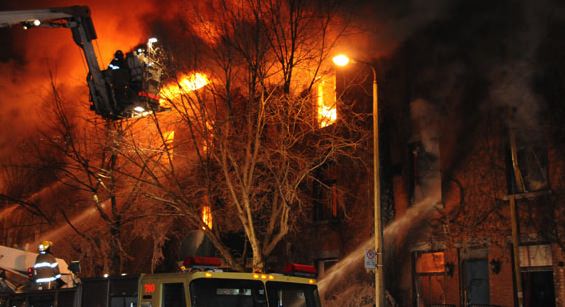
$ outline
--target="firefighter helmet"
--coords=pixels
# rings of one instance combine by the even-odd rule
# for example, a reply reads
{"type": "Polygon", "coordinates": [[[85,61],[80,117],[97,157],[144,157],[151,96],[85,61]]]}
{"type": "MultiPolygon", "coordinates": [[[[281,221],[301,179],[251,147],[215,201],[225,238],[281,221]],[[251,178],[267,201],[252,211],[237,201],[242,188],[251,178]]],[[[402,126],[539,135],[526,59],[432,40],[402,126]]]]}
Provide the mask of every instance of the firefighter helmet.
{"type": "Polygon", "coordinates": [[[116,50],[114,54],[114,58],[118,60],[123,60],[124,58],[124,54],[122,50],[116,50]]]}
{"type": "Polygon", "coordinates": [[[39,245],[39,250],[41,253],[45,253],[48,252],[53,244],[51,241],[50,241],[44,240],[46,241],[42,241],[39,245]]]}

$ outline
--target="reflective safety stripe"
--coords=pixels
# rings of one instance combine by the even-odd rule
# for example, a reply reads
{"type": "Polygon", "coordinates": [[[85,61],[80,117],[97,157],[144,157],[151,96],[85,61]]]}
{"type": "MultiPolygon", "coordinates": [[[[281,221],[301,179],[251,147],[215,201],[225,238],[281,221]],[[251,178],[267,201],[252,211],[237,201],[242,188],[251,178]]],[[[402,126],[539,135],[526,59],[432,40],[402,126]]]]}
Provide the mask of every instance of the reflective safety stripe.
{"type": "Polygon", "coordinates": [[[116,65],[110,64],[109,63],[109,67],[113,70],[121,69],[120,68],[120,67],[116,65]]]}
{"type": "Polygon", "coordinates": [[[36,283],[42,283],[51,282],[56,280],[60,278],[61,276],[62,275],[58,274],[57,275],[53,277],[43,278],[36,279],[36,283]]]}
{"type": "Polygon", "coordinates": [[[52,263],[46,262],[42,262],[38,263],[35,263],[33,267],[34,268],[38,268],[49,267],[54,268],[58,266],[58,263],[56,262],[52,263]]]}

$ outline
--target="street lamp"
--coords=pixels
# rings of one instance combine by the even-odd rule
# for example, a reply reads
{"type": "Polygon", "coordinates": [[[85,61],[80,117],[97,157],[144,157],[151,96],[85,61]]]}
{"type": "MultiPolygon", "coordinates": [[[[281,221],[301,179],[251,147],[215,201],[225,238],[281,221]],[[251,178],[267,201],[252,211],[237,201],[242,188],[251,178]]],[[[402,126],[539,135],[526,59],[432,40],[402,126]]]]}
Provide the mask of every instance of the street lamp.
{"type": "Polygon", "coordinates": [[[350,63],[359,63],[370,67],[373,77],[372,89],[373,89],[372,97],[373,103],[372,107],[373,127],[373,177],[374,199],[374,239],[376,256],[375,279],[375,306],[380,307],[384,307],[384,283],[383,272],[384,268],[383,259],[383,235],[381,219],[380,186],[380,173],[379,150],[379,132],[378,109],[378,92],[376,71],[374,67],[369,63],[350,59],[347,55],[342,54],[334,56],[332,60],[334,64],[341,67],[345,67],[350,63]]]}

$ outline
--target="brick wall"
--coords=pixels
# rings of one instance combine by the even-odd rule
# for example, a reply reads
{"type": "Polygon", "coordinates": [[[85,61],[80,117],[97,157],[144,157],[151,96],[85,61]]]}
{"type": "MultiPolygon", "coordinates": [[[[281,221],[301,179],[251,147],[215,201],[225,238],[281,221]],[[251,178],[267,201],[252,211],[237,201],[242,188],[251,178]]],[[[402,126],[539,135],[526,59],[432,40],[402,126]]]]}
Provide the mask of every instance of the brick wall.
{"type": "Polygon", "coordinates": [[[446,298],[446,303],[451,304],[458,306],[460,301],[460,294],[459,289],[461,274],[460,269],[458,264],[459,260],[457,249],[448,249],[445,254],[446,260],[445,258],[446,263],[453,263],[453,272],[452,276],[447,276],[446,298]]]}
{"type": "Polygon", "coordinates": [[[553,244],[552,247],[553,264],[554,282],[555,286],[556,306],[565,306],[565,256],[562,250],[557,244],[553,244]]]}
{"type": "Polygon", "coordinates": [[[507,246],[505,249],[497,246],[491,246],[489,249],[488,261],[489,259],[489,275],[490,297],[490,303],[494,305],[505,306],[509,307],[514,306],[514,293],[513,270],[513,266],[511,254],[511,246],[507,246]],[[500,271],[499,273],[494,273],[490,267],[490,262],[495,259],[501,262],[500,271]]]}

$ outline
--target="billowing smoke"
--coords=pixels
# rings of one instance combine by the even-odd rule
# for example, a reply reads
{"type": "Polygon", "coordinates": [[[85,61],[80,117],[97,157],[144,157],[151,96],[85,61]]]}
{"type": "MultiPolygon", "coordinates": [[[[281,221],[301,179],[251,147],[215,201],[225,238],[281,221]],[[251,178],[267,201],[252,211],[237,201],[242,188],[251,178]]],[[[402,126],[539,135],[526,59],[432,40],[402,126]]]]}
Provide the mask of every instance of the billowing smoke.
{"type": "MultiPolygon", "coordinates": [[[[499,123],[499,127],[510,125],[521,128],[521,132],[541,129],[546,104],[552,102],[543,99],[535,86],[535,78],[542,73],[543,66],[551,66],[540,54],[540,46],[556,45],[547,34],[548,29],[563,27],[564,5],[555,1],[435,1],[427,7],[428,1],[407,1],[392,3],[385,1],[360,7],[365,9],[359,18],[365,22],[364,26],[375,37],[357,44],[366,47],[359,56],[368,59],[379,58],[377,67],[381,69],[379,77],[383,110],[392,112],[382,114],[395,118],[388,121],[393,127],[385,127],[404,142],[398,142],[404,146],[411,143],[414,131],[406,128],[411,126],[409,115],[417,106],[412,102],[425,101],[431,103],[441,119],[440,133],[441,143],[442,181],[449,182],[453,173],[468,156],[477,139],[490,131],[484,125],[490,119],[499,123]],[[382,5],[377,18],[372,10],[382,5]]],[[[394,246],[387,245],[391,256],[396,248],[399,255],[409,255],[411,244],[418,242],[426,227],[426,218],[434,206],[412,206],[405,215],[391,224],[387,229],[390,241],[398,239],[394,246]],[[397,225],[403,226],[396,232],[397,225]],[[419,212],[415,208],[426,209],[419,212]]],[[[411,281],[397,276],[406,276],[399,266],[387,286],[398,299],[407,293],[393,287],[409,288],[411,281]]],[[[410,267],[410,261],[408,257],[399,261],[410,267]]],[[[412,126],[412,129],[426,132],[425,127],[412,126]]],[[[432,192],[420,197],[433,197],[432,192]]],[[[561,98],[545,93],[546,97],[561,98]]]]}
{"type": "Polygon", "coordinates": [[[520,127],[522,131],[539,130],[542,105],[540,99],[533,90],[533,83],[536,66],[536,53],[546,35],[548,20],[553,8],[548,1],[536,1],[523,5],[522,13],[519,20],[520,24],[514,32],[506,38],[509,49],[506,60],[494,66],[489,76],[493,85],[490,98],[494,103],[508,108],[513,114],[508,115],[512,125],[520,127]]]}
{"type": "MultiPolygon", "coordinates": [[[[24,30],[18,27],[0,29],[0,39],[3,45],[0,55],[0,123],[2,133],[0,135],[0,158],[10,155],[17,150],[17,145],[24,140],[35,135],[38,127],[47,125],[49,117],[49,107],[45,102],[50,100],[52,79],[69,103],[84,106],[84,110],[88,109],[88,91],[86,83],[87,70],[81,50],[72,40],[70,30],[66,29],[38,28],[24,30]]],[[[81,3],[90,7],[98,37],[96,46],[101,67],[106,67],[116,49],[128,50],[148,37],[143,17],[157,9],[152,1],[87,1],[81,3]]],[[[0,10],[15,10],[38,9],[76,5],[74,1],[19,1],[0,4],[0,10]]]]}
{"type": "MultiPolygon", "coordinates": [[[[563,4],[558,1],[517,1],[505,0],[497,1],[407,0],[403,1],[355,1],[342,6],[344,18],[351,23],[350,30],[338,47],[364,60],[383,59],[386,63],[379,74],[385,108],[395,108],[406,117],[405,122],[398,121],[399,127],[409,120],[410,102],[422,99],[432,103],[447,123],[443,130],[441,158],[445,163],[443,172],[449,173],[465,155],[473,142],[474,133],[485,111],[500,107],[514,109],[516,124],[528,127],[538,127],[544,101],[532,90],[532,80],[540,60],[536,58],[539,45],[544,43],[545,32],[550,23],[564,22],[556,18],[563,12],[563,4]]],[[[34,134],[38,126],[44,125],[45,115],[42,111],[42,103],[50,94],[50,73],[68,95],[66,101],[88,106],[85,78],[87,73],[80,50],[72,41],[69,31],[65,29],[2,30],[0,34],[0,117],[0,159],[17,151],[16,143],[34,134]]],[[[176,54],[182,54],[184,44],[214,43],[214,20],[188,18],[196,15],[213,16],[214,8],[210,1],[146,1],[84,0],[84,4],[90,6],[98,35],[99,61],[102,66],[107,65],[115,49],[127,50],[151,35],[158,34],[176,54]]],[[[0,5],[0,9],[26,9],[73,5],[71,1],[55,0],[51,1],[16,1],[0,5]]],[[[403,219],[395,224],[406,226],[396,233],[408,241],[412,219],[403,219]]],[[[417,212],[416,222],[421,222],[422,214],[417,212]]],[[[411,136],[404,134],[406,144],[411,136]]],[[[196,54],[184,54],[188,59],[196,54]]]]}
{"type": "Polygon", "coordinates": [[[353,1],[342,7],[345,16],[350,22],[350,30],[345,39],[337,47],[359,58],[366,60],[374,60],[380,57],[390,56],[414,33],[445,15],[449,6],[454,1],[444,0],[408,0],[404,1],[353,1]]]}

